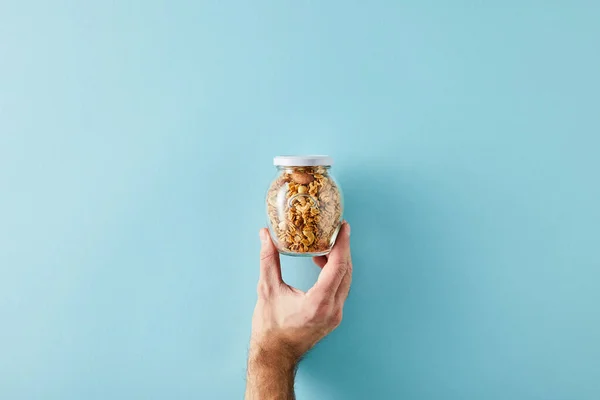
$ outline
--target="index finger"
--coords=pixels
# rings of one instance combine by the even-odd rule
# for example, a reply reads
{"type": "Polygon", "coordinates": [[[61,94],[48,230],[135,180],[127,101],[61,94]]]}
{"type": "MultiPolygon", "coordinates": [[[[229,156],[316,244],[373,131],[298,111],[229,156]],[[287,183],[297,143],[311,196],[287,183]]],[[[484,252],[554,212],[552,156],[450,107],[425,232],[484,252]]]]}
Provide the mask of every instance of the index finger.
{"type": "Polygon", "coordinates": [[[312,290],[323,295],[329,295],[334,296],[344,277],[349,267],[351,261],[350,244],[350,227],[348,223],[344,222],[341,228],[334,246],[328,257],[327,263],[323,267],[317,281],[312,290]]]}

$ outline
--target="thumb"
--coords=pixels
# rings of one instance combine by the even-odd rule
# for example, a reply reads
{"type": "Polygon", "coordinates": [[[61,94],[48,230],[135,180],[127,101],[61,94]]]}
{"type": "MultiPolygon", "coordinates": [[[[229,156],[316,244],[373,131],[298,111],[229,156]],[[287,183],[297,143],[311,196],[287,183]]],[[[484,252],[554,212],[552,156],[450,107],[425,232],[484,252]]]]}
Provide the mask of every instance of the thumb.
{"type": "Polygon", "coordinates": [[[273,242],[267,229],[264,228],[259,231],[261,241],[260,262],[260,281],[264,284],[271,285],[275,285],[282,282],[280,262],[279,254],[273,242]]]}

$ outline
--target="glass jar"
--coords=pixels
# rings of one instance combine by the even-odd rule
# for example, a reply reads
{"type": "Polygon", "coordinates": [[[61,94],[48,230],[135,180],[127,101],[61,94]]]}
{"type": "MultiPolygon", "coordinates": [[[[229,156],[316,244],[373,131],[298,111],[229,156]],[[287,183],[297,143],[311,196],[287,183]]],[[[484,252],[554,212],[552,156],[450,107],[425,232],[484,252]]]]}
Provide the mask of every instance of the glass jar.
{"type": "Polygon", "coordinates": [[[277,168],[278,172],[267,193],[266,200],[268,227],[274,243],[281,254],[296,256],[316,256],[328,254],[332,248],[342,223],[343,203],[343,198],[340,187],[329,171],[334,160],[327,156],[279,156],[274,158],[274,164],[277,168]]]}

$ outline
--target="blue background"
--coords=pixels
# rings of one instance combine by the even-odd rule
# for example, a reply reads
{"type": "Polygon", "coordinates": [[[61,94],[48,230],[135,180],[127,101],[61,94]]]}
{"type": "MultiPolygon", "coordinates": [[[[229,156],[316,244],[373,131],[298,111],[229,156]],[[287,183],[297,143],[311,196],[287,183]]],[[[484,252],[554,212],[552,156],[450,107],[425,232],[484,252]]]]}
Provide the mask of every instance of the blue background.
{"type": "MultiPolygon", "coordinates": [[[[258,230],[264,223],[264,193],[275,172],[271,158],[278,154],[326,153],[336,158],[334,170],[346,193],[346,218],[351,222],[355,275],[342,326],[308,355],[297,374],[298,399],[600,399],[600,182],[600,6],[591,2],[484,2],[303,1],[137,1],[121,2],[3,1],[0,9],[0,399],[242,399],[245,363],[258,269],[258,230]]],[[[309,260],[284,258],[284,279],[306,290],[319,273],[309,260]]]]}

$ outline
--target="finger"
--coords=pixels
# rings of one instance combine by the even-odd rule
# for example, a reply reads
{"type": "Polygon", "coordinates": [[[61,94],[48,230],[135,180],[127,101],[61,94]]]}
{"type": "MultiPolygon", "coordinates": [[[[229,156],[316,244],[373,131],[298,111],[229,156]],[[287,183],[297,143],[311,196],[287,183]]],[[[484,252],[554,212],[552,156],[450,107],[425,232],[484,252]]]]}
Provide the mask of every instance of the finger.
{"type": "Polygon", "coordinates": [[[313,258],[313,262],[320,268],[322,268],[326,265],[327,261],[327,257],[325,256],[316,256],[314,257],[313,258]]]}
{"type": "Polygon", "coordinates": [[[350,290],[352,279],[352,262],[350,261],[347,272],[342,280],[338,289],[335,296],[335,302],[339,307],[343,307],[344,304],[348,296],[350,290]]]}
{"type": "Polygon", "coordinates": [[[260,256],[260,280],[261,282],[270,286],[274,286],[282,282],[280,262],[279,254],[271,239],[268,229],[264,228],[260,230],[261,247],[260,256]]]}
{"type": "Polygon", "coordinates": [[[343,278],[346,274],[350,260],[350,227],[348,223],[344,222],[338,234],[336,242],[328,257],[327,263],[323,268],[315,285],[315,290],[324,294],[329,294],[333,296],[337,291],[343,278]]]}

